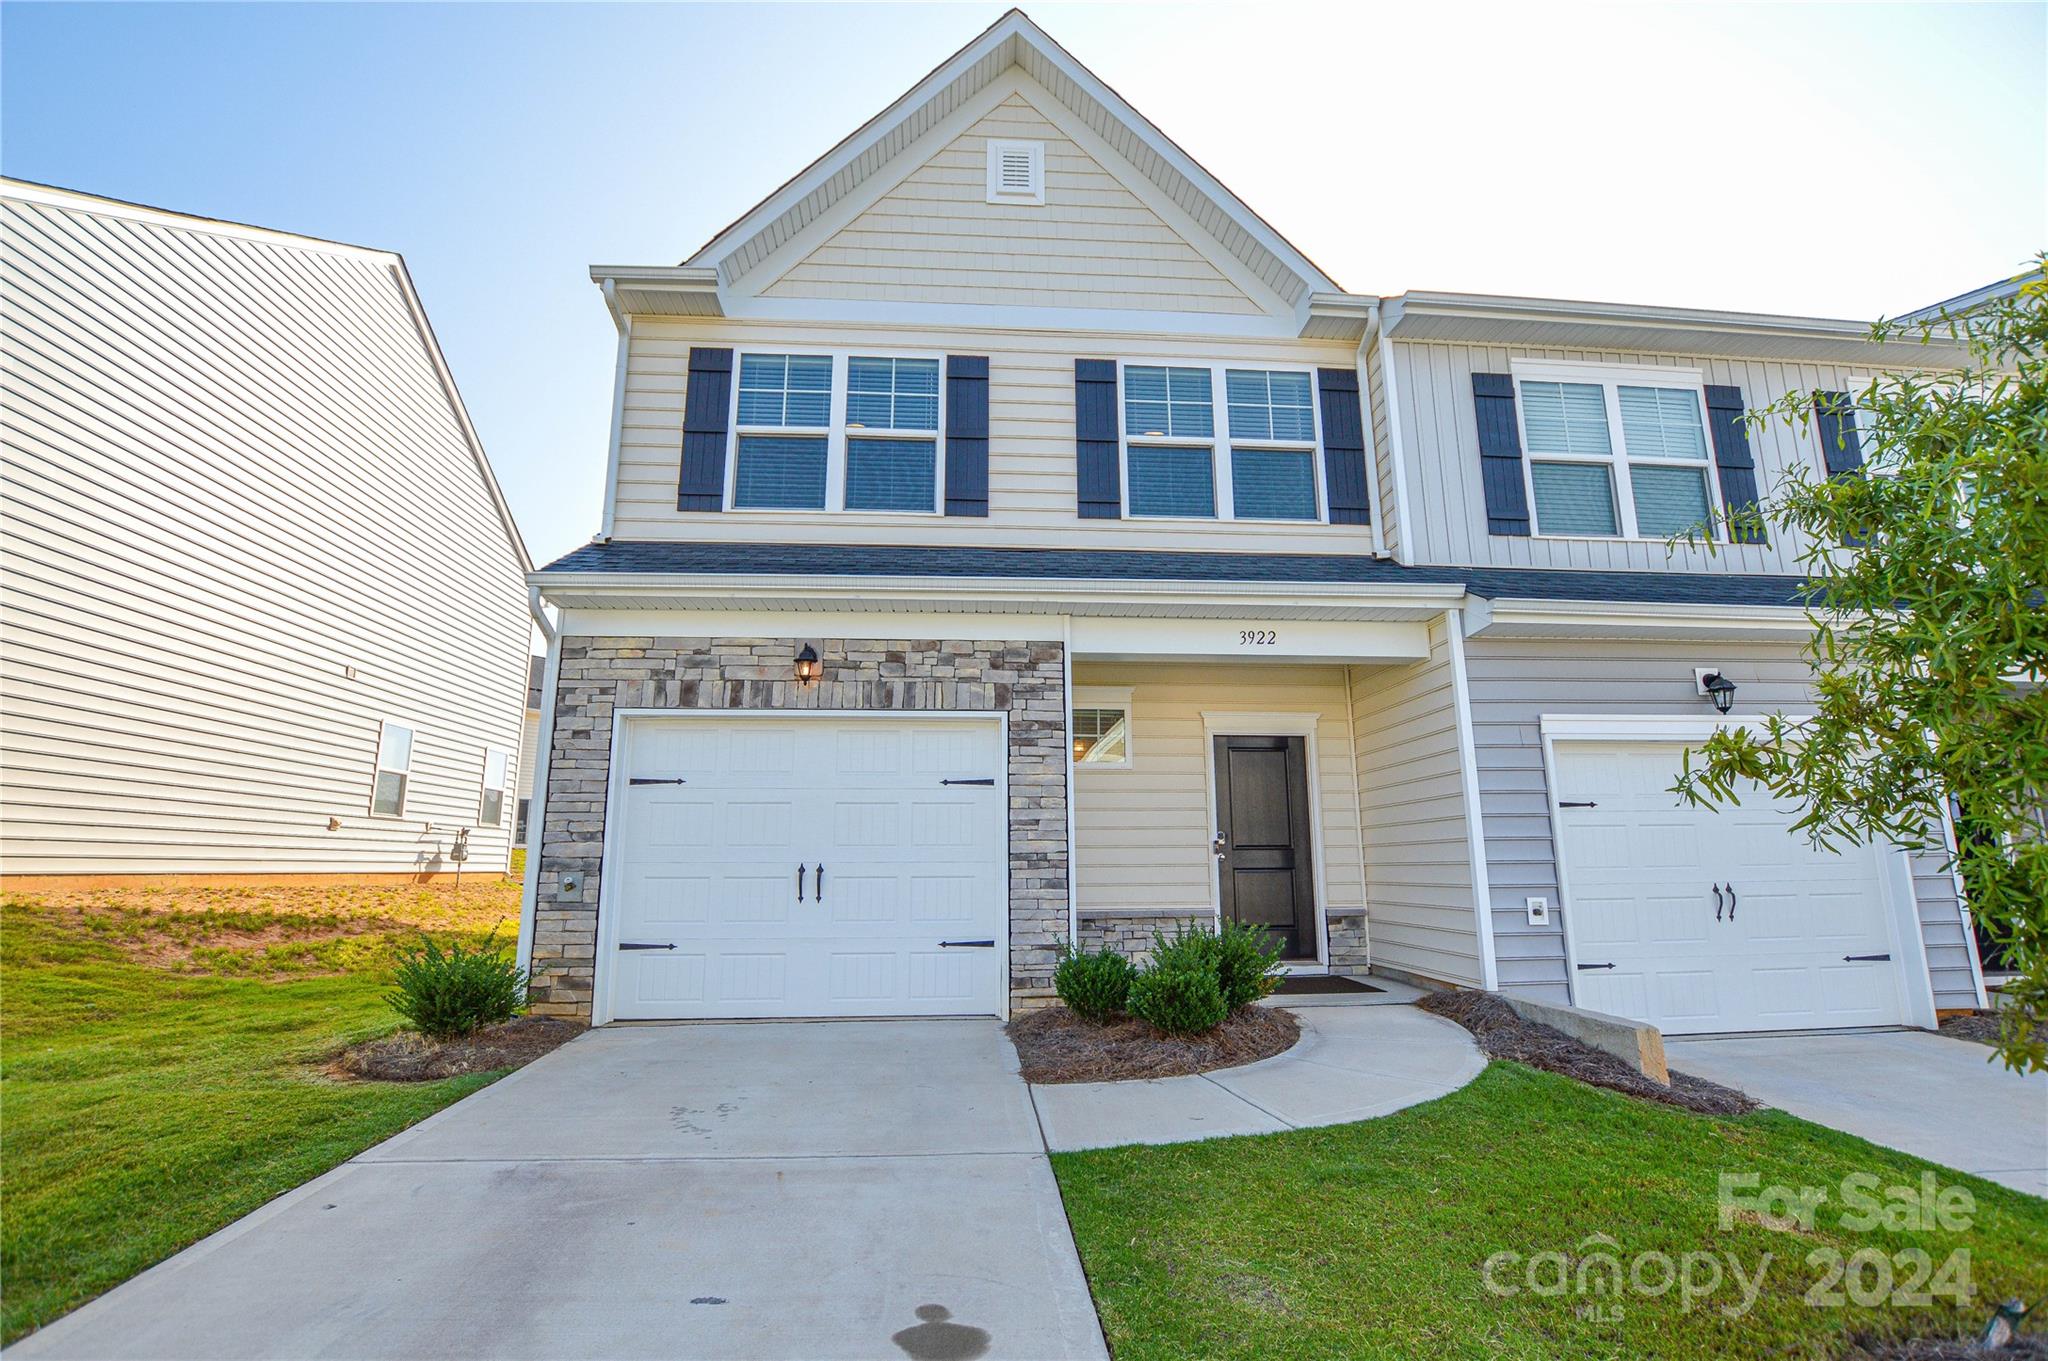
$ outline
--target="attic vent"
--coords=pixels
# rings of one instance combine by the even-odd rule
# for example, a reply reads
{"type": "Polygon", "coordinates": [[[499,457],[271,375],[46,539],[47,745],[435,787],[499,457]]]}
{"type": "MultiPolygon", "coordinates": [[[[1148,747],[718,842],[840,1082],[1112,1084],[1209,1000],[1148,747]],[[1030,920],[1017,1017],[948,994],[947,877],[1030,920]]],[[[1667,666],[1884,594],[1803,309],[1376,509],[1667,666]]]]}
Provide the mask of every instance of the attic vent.
{"type": "Polygon", "coordinates": [[[987,183],[987,201],[995,203],[1043,205],[1044,201],[1044,144],[1040,142],[990,140],[988,144],[987,183]]]}

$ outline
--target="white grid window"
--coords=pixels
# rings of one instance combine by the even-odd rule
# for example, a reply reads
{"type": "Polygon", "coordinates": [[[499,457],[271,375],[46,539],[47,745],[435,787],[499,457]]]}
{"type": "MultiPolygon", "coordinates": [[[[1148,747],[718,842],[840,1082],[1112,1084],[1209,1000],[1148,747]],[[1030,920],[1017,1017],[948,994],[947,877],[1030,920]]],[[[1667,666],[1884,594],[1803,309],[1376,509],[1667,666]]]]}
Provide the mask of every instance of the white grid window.
{"type": "Polygon", "coordinates": [[[413,728],[387,720],[381,725],[374,769],[370,811],[373,816],[403,817],[408,788],[414,736],[413,728]]]}
{"type": "Polygon", "coordinates": [[[512,759],[510,753],[502,749],[486,748],[478,820],[480,827],[500,826],[504,815],[506,796],[510,781],[512,759]]]}
{"type": "Polygon", "coordinates": [[[1530,499],[1539,536],[1665,538],[1696,530],[1712,536],[1720,513],[1699,377],[1688,371],[1517,363],[1515,371],[1530,499]]]}
{"type": "Polygon", "coordinates": [[[1127,768],[1132,764],[1131,690],[1119,687],[1085,687],[1075,689],[1070,733],[1074,763],[1092,769],[1127,768]]]}

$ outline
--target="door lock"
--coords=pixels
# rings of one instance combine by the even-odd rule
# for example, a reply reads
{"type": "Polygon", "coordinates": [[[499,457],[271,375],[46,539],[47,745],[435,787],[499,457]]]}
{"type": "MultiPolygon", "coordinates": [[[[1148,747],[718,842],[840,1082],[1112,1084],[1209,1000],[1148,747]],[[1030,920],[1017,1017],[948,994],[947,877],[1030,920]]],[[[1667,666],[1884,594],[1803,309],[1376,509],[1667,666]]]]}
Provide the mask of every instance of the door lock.
{"type": "Polygon", "coordinates": [[[1218,830],[1212,842],[1212,851],[1215,857],[1220,861],[1227,857],[1227,841],[1224,833],[1218,830]]]}

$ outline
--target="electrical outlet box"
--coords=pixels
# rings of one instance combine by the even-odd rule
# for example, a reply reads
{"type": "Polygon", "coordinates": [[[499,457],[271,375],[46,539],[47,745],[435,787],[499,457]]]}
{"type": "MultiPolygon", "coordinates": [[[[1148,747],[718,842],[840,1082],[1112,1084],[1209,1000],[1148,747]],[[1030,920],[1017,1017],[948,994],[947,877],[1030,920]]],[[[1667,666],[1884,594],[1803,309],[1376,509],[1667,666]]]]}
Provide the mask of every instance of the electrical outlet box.
{"type": "Polygon", "coordinates": [[[560,880],[559,891],[564,895],[573,895],[579,893],[581,889],[581,875],[574,873],[563,874],[560,880]]]}
{"type": "Polygon", "coordinates": [[[1528,925],[1536,926],[1548,925],[1550,921],[1550,910],[1547,898],[1531,896],[1525,900],[1528,925]]]}

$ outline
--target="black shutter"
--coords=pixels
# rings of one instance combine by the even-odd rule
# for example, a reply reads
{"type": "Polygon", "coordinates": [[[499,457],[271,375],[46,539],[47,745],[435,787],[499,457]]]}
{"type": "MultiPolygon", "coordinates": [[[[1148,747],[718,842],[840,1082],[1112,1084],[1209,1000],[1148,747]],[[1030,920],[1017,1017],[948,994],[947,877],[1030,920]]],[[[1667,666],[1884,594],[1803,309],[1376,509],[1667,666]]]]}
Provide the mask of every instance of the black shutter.
{"type": "Polygon", "coordinates": [[[944,448],[945,470],[945,512],[946,516],[984,517],[988,516],[988,359],[984,356],[948,355],[945,362],[947,414],[944,448]]]}
{"type": "Polygon", "coordinates": [[[1744,398],[1740,387],[1705,385],[1707,416],[1731,541],[1760,544],[1767,542],[1762,524],[1751,518],[1759,499],[1755,468],[1746,429],[1744,398]]]}
{"type": "Polygon", "coordinates": [[[724,508],[724,499],[733,352],[730,348],[692,347],[689,357],[678,510],[719,511],[724,508]]]}
{"type": "Polygon", "coordinates": [[[1530,536],[1531,530],[1515,404],[1512,375],[1473,373],[1472,380],[1481,460],[1482,482],[1490,535],[1530,536]]]}
{"type": "Polygon", "coordinates": [[[1370,503],[1363,421],[1356,370],[1323,368],[1317,370],[1329,519],[1332,524],[1370,524],[1370,503]]]}
{"type": "Polygon", "coordinates": [[[1815,411],[1818,433],[1828,474],[1832,478],[1856,473],[1865,465],[1859,435],[1852,415],[1853,407],[1848,393],[1823,391],[1815,393],[1815,411]]]}
{"type": "Polygon", "coordinates": [[[1075,368],[1077,475],[1077,506],[1079,518],[1121,518],[1121,482],[1119,466],[1118,408],[1118,382],[1115,361],[1077,358],[1075,368]]]}

